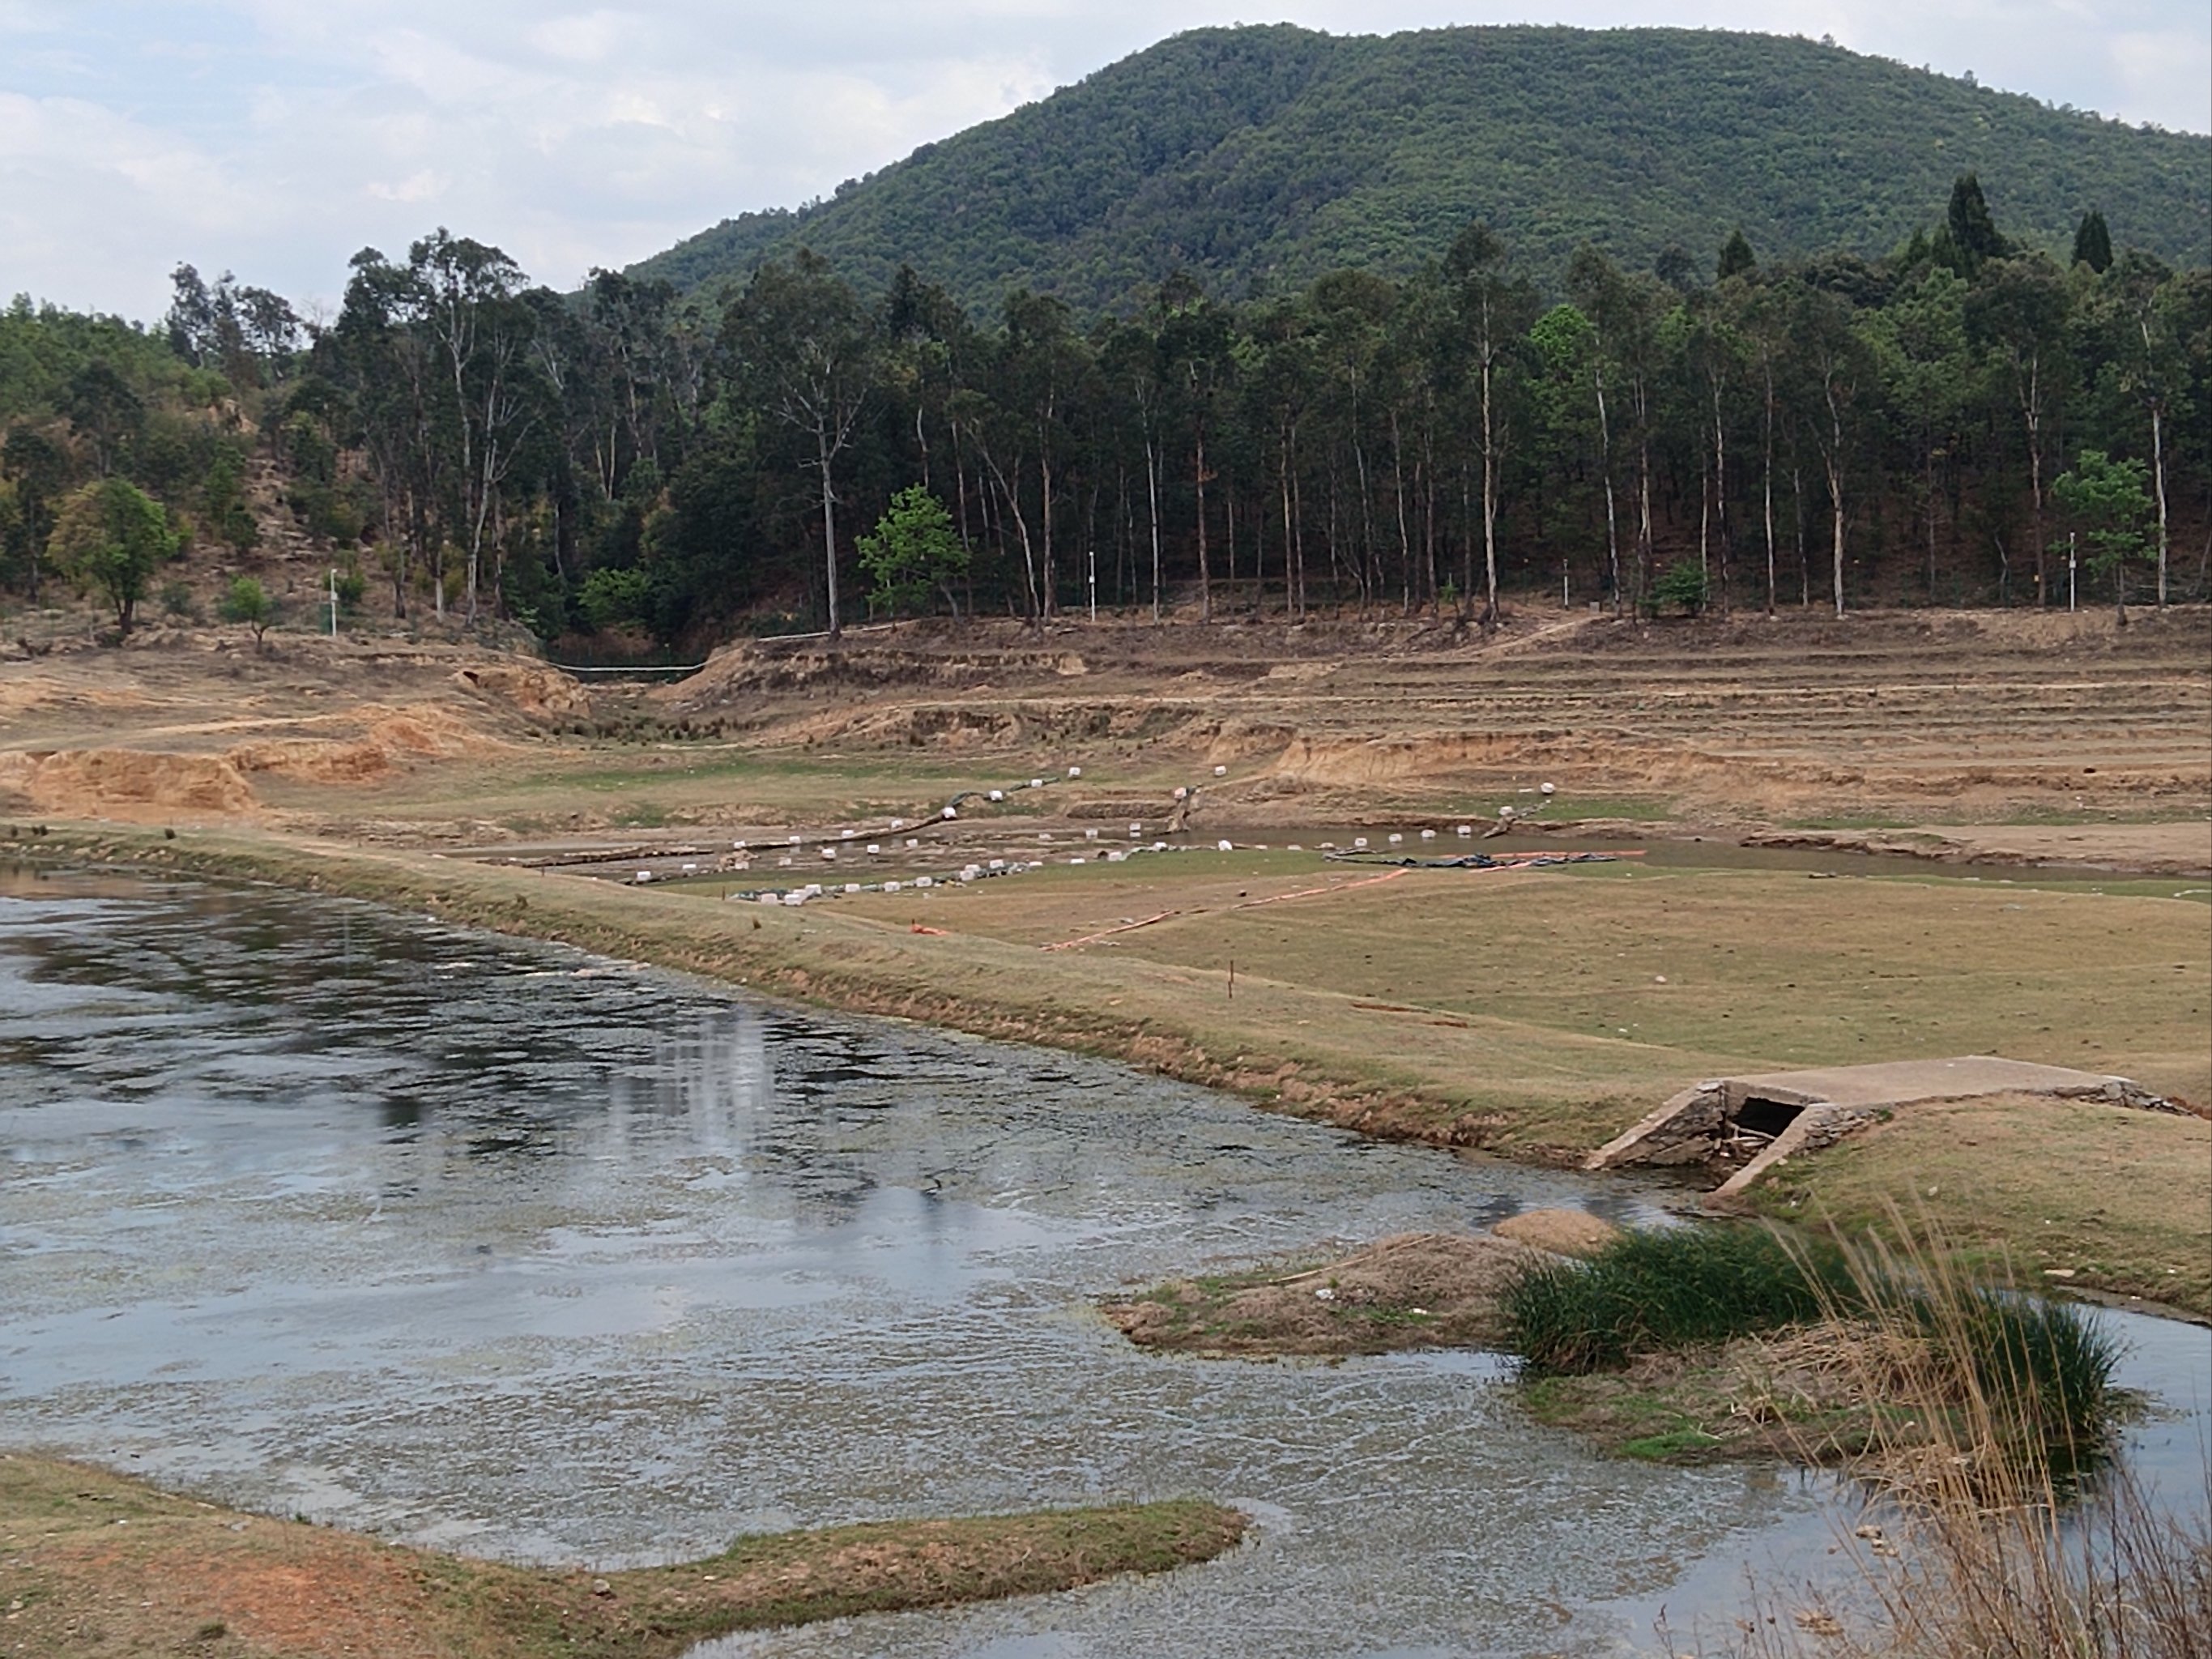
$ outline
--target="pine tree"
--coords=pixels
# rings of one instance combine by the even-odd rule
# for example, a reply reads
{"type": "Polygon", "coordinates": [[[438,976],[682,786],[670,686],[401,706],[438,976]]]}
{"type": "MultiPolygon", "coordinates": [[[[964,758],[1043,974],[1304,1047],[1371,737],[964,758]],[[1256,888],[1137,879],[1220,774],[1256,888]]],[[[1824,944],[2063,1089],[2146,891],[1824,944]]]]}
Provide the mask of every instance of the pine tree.
{"type": "Polygon", "coordinates": [[[1741,228],[1737,227],[1720,250],[1717,268],[1717,280],[1724,281],[1735,276],[1753,274],[1758,267],[1755,255],[1741,228]]]}
{"type": "Polygon", "coordinates": [[[2100,210],[2092,208],[2081,218],[2074,240],[2072,264],[2087,264],[2100,276],[2112,266],[2114,256],[2108,227],[2100,210]]]}
{"type": "Polygon", "coordinates": [[[1969,275],[1988,259],[2005,258],[2011,251],[2008,240],[1997,231],[1976,175],[1970,172],[1956,179],[1947,211],[1947,225],[1953,242],[1969,266],[1969,275]]]}

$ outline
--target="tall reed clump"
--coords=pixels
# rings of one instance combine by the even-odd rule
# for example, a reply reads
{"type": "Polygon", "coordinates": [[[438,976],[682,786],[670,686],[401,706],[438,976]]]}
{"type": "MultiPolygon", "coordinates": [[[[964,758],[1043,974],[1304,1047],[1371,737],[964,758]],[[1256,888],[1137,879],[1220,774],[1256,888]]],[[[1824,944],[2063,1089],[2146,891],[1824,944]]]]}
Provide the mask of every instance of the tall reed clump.
{"type": "Polygon", "coordinates": [[[1847,1540],[1856,1571],[1811,1608],[1771,1607],[1740,1625],[1735,1652],[1764,1659],[2199,1659],[2212,1653],[2212,1474],[2174,1510],[2154,1507],[2122,1462],[2093,1456],[2109,1445],[2114,1345],[2080,1309],[2008,1297],[1966,1276],[1940,1235],[1892,1212],[1888,1243],[1863,1240],[1845,1252],[1856,1293],[1850,1306],[1834,1305],[1840,1363],[1855,1369],[1858,1390],[1885,1403],[1850,1469],[1876,1493],[1883,1526],[1861,1526],[1847,1540]]]}
{"type": "Polygon", "coordinates": [[[1877,1415],[1899,1402],[1990,1413],[1994,1443],[2068,1467],[2092,1462],[2108,1435],[2117,1346],[2081,1308],[2024,1295],[1966,1276],[1954,1253],[1921,1235],[1899,1231],[1895,1247],[1871,1237],[1849,1244],[1783,1236],[1764,1226],[1727,1224],[1626,1233],[1586,1261],[1540,1264],[1519,1276],[1502,1298],[1510,1344],[1534,1371],[1571,1375],[1624,1368],[1640,1355],[1709,1346],[1792,1326],[1820,1325],[1856,1386],[1850,1391],[1877,1415]]]}
{"type": "Polygon", "coordinates": [[[1847,1260],[1841,1249],[1821,1243],[1788,1244],[1765,1227],[1729,1224],[1626,1232],[1586,1261],[1541,1264],[1520,1275],[1502,1297],[1510,1346],[1536,1370],[1571,1375],[1620,1368],[1639,1354],[1695,1346],[1811,1320],[1856,1294],[1847,1260]]]}

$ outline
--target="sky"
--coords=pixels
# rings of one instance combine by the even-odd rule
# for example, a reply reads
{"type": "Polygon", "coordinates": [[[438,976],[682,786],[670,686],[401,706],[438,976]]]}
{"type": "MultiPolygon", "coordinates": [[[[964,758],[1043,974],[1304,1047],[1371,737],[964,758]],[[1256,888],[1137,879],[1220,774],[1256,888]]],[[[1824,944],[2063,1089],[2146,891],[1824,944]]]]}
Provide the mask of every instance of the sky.
{"type": "Polygon", "coordinates": [[[167,308],[169,270],[180,260],[288,294],[312,317],[334,309],[352,253],[371,245],[395,256],[437,225],[501,246],[538,280],[568,288],[595,266],[621,266],[745,210],[798,205],[937,139],[1035,100],[1179,30],[1204,24],[1286,21],[1344,33],[1465,23],[1662,24],[1796,33],[2134,122],[2212,132],[2212,9],[2202,0],[1573,0],[1499,4],[1466,0],[0,0],[0,291],[152,320],[167,308]]]}

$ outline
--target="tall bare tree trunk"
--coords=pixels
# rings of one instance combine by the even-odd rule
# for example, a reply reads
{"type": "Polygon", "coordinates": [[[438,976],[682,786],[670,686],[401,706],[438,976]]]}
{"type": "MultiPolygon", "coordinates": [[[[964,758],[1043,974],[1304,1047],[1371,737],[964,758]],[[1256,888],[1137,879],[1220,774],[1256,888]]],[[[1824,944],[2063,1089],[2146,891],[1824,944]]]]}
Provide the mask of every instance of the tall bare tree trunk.
{"type": "Polygon", "coordinates": [[[1766,560],[1767,615],[1775,616],[1777,605],[1776,545],[1773,504],[1773,427],[1774,398],[1771,368],[1770,363],[1764,369],[1763,477],[1763,510],[1766,560]]]}
{"type": "Polygon", "coordinates": [[[825,567],[828,634],[834,640],[842,636],[836,551],[832,459],[825,432],[817,425],[817,461],[822,512],[825,567]]]}
{"type": "Polygon", "coordinates": [[[2158,520],[2157,575],[2157,603],[2161,611],[2168,605],[2168,516],[2166,472],[2163,458],[2161,410],[2155,402],[2151,406],[2154,486],[2158,520]]]}
{"type": "Polygon", "coordinates": [[[1594,371],[1595,404],[1601,428],[1601,457],[1606,508],[1609,568],[1615,616],[1625,614],[1625,596],[1621,578],[1615,495],[1611,471],[1610,428],[1602,371],[1594,371]]]}
{"type": "Polygon", "coordinates": [[[1832,514],[1832,595],[1835,615],[1840,618],[1845,614],[1844,598],[1845,517],[1842,477],[1842,433],[1839,407],[1832,386],[1827,391],[1826,400],[1831,419],[1831,443],[1825,456],[1832,514]]]}
{"type": "MultiPolygon", "coordinates": [[[[1497,459],[1492,395],[1492,365],[1491,351],[1485,349],[1480,357],[1480,416],[1482,433],[1482,516],[1485,561],[1486,604],[1483,623],[1486,632],[1496,629],[1498,619],[1498,578],[1495,529],[1496,516],[1497,459]]],[[[1487,347],[1487,313],[1486,301],[1486,343],[1487,347]]],[[[1610,483],[1608,478],[1608,513],[1610,520],[1610,483]]],[[[1599,398],[1602,410],[1602,392],[1599,398]]]]}
{"type": "Polygon", "coordinates": [[[2046,607],[2048,602],[2041,475],[2042,458],[2040,443],[2039,351],[2031,354],[2022,408],[2027,435],[2031,477],[2032,532],[2034,543],[2035,574],[2038,608],[2046,607]]]}
{"type": "Polygon", "coordinates": [[[1207,537],[1206,484],[1210,476],[1206,466],[1203,430],[1201,427],[1195,437],[1195,463],[1198,559],[1200,580],[1201,622],[1210,623],[1212,617],[1210,562],[1207,537]]]}
{"type": "Polygon", "coordinates": [[[1040,447],[1042,591],[1041,621],[1049,618],[1054,610],[1056,579],[1054,556],[1052,480],[1045,428],[1040,423],[1040,447]]]}
{"type": "Polygon", "coordinates": [[[1732,613],[1732,535],[1728,509],[1727,457],[1720,386],[1716,383],[1713,392],[1716,484],[1715,490],[1719,532],[1721,608],[1724,617],[1732,613]]]}
{"type": "Polygon", "coordinates": [[[1161,568],[1162,565],[1158,490],[1158,463],[1153,438],[1147,432],[1146,447],[1149,507],[1152,588],[1152,619],[1156,625],[1162,617],[1161,568]]]}

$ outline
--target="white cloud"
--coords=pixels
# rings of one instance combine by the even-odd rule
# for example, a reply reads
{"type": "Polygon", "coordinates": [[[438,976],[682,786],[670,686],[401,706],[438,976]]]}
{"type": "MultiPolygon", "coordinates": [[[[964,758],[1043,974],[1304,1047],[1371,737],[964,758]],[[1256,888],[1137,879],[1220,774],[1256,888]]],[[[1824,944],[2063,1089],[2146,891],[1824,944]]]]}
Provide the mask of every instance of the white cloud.
{"type": "Polygon", "coordinates": [[[551,20],[532,29],[528,38],[540,51],[553,58],[580,64],[602,63],[614,52],[624,27],[634,26],[635,21],[613,12],[602,10],[584,15],[566,16],[551,20]]]}
{"type": "MultiPolygon", "coordinates": [[[[343,287],[345,258],[366,243],[395,252],[438,223],[501,244],[542,280],[572,283],[592,265],[628,263],[729,214],[805,200],[945,135],[1034,99],[1182,27],[1255,17],[1243,0],[819,0],[810,7],[743,0],[634,0],[550,7],[519,0],[0,0],[0,288],[152,315],[166,303],[166,271],[179,258],[325,301],[343,287]]],[[[2212,33],[2201,0],[1674,0],[1664,14],[1617,0],[1280,0],[1274,15],[1344,33],[1465,22],[1669,23],[1834,35],[1843,45],[2134,118],[2199,131],[2212,128],[2212,33]]]]}

